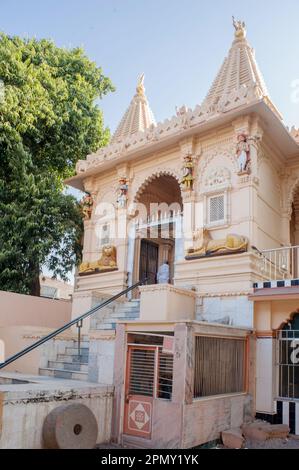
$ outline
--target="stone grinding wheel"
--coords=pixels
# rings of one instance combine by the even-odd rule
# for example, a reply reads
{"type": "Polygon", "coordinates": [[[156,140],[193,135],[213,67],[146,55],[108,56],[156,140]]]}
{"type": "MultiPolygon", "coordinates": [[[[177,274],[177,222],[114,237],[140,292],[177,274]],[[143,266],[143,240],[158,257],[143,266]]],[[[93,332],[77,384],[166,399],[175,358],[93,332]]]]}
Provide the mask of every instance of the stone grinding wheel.
{"type": "Polygon", "coordinates": [[[98,427],[96,419],[91,410],[86,406],[82,404],[66,404],[57,407],[48,414],[43,425],[43,433],[42,431],[44,447],[50,449],[91,449],[95,447],[98,433],[98,427]]]}

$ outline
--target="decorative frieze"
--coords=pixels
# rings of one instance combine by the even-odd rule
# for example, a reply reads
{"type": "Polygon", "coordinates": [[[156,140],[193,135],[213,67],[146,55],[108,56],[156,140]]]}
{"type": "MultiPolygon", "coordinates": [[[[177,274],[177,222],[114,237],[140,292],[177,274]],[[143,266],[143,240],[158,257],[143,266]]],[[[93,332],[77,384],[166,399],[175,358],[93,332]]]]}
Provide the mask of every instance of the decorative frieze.
{"type": "Polygon", "coordinates": [[[79,160],[76,166],[76,170],[77,174],[85,172],[89,169],[100,166],[107,160],[112,161],[116,161],[124,154],[134,151],[141,151],[151,145],[152,141],[159,142],[174,136],[182,134],[186,131],[199,125],[207,121],[216,120],[222,114],[228,111],[246,104],[251,100],[260,99],[261,95],[259,87],[254,84],[249,85],[240,87],[238,90],[232,90],[220,101],[218,105],[212,106],[197,105],[193,110],[182,107],[177,110],[177,115],[160,123],[156,126],[152,125],[147,129],[136,133],[125,138],[120,142],[116,142],[98,150],[97,152],[88,156],[86,160],[79,160]]]}

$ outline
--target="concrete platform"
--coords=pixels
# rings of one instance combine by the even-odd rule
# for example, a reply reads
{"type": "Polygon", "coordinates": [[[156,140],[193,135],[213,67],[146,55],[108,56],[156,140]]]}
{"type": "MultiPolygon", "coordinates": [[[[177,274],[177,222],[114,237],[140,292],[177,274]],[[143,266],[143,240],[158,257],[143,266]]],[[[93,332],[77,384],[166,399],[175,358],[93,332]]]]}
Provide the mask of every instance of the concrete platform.
{"type": "Polygon", "coordinates": [[[89,407],[94,414],[98,424],[98,433],[97,444],[109,443],[111,435],[111,423],[114,387],[112,386],[76,380],[61,379],[48,376],[40,376],[8,372],[0,372],[0,428],[2,432],[0,436],[0,449],[38,449],[43,448],[42,435],[42,429],[45,418],[53,409],[63,404],[81,403],[89,407]]]}

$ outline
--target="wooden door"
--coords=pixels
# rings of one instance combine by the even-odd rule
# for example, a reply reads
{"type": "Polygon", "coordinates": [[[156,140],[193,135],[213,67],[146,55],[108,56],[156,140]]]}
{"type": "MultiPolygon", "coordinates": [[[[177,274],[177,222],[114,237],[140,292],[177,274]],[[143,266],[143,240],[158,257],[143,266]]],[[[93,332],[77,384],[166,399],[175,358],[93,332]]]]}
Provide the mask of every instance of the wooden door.
{"type": "Polygon", "coordinates": [[[153,398],[155,394],[156,374],[156,362],[157,348],[148,346],[129,346],[128,349],[125,397],[124,432],[125,434],[151,439],[152,421],[153,398]]]}
{"type": "Polygon", "coordinates": [[[149,240],[143,239],[142,241],[141,239],[140,260],[139,279],[141,280],[147,278],[147,284],[156,284],[158,265],[158,258],[159,246],[149,240]]]}

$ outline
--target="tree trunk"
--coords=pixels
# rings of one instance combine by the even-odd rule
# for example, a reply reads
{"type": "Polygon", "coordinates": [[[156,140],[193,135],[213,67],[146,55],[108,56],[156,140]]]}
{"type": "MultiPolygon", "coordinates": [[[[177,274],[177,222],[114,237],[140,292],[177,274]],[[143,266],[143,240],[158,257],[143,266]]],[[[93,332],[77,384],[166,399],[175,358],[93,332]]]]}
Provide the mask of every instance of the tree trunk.
{"type": "Polygon", "coordinates": [[[39,265],[34,262],[30,262],[29,264],[30,266],[30,270],[32,274],[32,278],[30,286],[30,295],[35,296],[40,296],[40,272],[39,265]]]}

